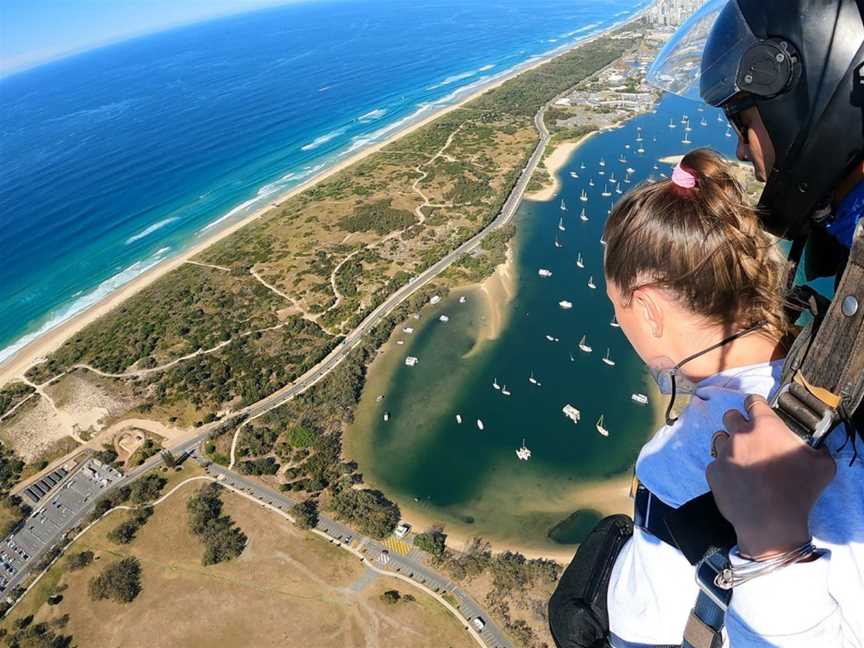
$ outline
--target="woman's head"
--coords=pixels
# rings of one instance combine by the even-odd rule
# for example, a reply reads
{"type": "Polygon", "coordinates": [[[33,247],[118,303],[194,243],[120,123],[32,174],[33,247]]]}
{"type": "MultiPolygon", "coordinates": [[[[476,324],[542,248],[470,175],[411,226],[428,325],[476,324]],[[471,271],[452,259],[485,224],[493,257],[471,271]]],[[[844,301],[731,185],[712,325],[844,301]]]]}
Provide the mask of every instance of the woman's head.
{"type": "Polygon", "coordinates": [[[605,271],[608,291],[623,331],[644,360],[658,356],[658,343],[687,348],[681,327],[683,319],[691,331],[694,325],[707,331],[719,329],[727,335],[766,321],[766,330],[779,339],[788,331],[782,297],[786,268],[769,236],[762,230],[755,211],[745,204],[743,189],[730,172],[729,164],[713,151],[698,148],[684,157],[674,179],[641,185],[618,202],[606,225],[605,271]],[[677,339],[668,335],[671,329],[677,339]]]}

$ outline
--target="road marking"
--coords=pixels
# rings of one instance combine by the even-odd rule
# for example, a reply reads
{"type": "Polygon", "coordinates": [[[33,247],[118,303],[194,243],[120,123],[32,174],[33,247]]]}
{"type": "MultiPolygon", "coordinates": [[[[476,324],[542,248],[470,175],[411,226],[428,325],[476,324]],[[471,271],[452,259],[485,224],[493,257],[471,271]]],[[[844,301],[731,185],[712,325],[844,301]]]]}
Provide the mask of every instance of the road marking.
{"type": "Polygon", "coordinates": [[[411,546],[403,541],[393,537],[390,537],[383,541],[384,546],[392,553],[396,553],[403,556],[407,556],[411,550],[411,546]]]}

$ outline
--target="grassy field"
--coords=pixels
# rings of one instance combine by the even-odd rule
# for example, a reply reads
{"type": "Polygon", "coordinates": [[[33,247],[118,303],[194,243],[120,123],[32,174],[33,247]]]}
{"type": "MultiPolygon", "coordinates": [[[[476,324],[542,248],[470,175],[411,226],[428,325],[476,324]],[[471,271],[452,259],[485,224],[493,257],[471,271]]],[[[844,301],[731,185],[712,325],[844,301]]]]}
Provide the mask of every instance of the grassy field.
{"type": "MultiPolygon", "coordinates": [[[[307,647],[364,646],[465,647],[475,645],[459,622],[434,600],[396,580],[379,577],[365,583],[363,567],[357,559],[316,536],[296,529],[290,522],[239,496],[224,492],[225,511],[249,537],[249,544],[238,560],[207,567],[201,565],[202,544],[187,529],[186,499],[205,482],[197,481],[184,486],[160,505],[130,546],[111,543],[105,535],[124,514],[114,513],[91,529],[65,553],[93,550],[97,559],[83,570],[67,571],[64,557],[1,626],[8,628],[18,618],[34,613],[37,623],[70,615],[62,634],[72,634],[76,646],[185,646],[271,646],[302,645],[307,647]],[[108,562],[127,556],[136,556],[142,565],[142,591],[132,603],[123,605],[110,601],[91,602],[86,584],[108,562]],[[382,601],[380,595],[389,589],[399,590],[404,598],[393,606],[382,601]],[[59,591],[63,598],[56,606],[47,604],[48,596],[59,591]],[[417,600],[404,600],[408,592],[417,600]]],[[[196,471],[187,468],[180,474],[171,473],[172,483],[196,471]]]]}

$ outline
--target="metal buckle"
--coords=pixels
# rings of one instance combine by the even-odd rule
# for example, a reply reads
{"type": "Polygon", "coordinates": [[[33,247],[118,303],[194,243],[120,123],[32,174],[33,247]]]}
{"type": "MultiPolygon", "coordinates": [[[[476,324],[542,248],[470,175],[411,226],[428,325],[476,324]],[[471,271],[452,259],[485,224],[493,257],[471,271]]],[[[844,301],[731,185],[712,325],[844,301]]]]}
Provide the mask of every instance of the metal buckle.
{"type": "Polygon", "coordinates": [[[790,420],[798,426],[803,433],[798,433],[811,447],[818,448],[824,438],[834,427],[838,419],[836,410],[820,400],[822,407],[821,414],[792,391],[793,382],[787,382],[777,391],[770,403],[771,407],[784,415],[784,419],[790,420]],[[821,415],[817,423],[813,426],[809,425],[803,421],[792,411],[788,407],[784,407],[780,401],[783,396],[787,394],[808,411],[816,415],[821,415]]]}
{"type": "Polygon", "coordinates": [[[731,587],[725,587],[720,583],[731,582],[731,565],[725,553],[718,549],[708,554],[697,564],[696,573],[696,582],[700,589],[710,598],[712,602],[725,612],[731,599],[731,587]]]}

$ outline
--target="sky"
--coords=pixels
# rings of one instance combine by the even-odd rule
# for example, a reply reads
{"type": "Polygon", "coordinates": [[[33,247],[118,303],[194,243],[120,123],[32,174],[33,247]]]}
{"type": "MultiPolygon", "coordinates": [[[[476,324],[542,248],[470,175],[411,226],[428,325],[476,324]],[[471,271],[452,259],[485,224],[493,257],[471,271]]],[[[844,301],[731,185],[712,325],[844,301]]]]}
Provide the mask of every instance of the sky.
{"type": "Polygon", "coordinates": [[[151,33],[224,15],[249,11],[303,0],[0,0],[0,77],[5,75],[74,53],[147,33],[151,33]]]}

